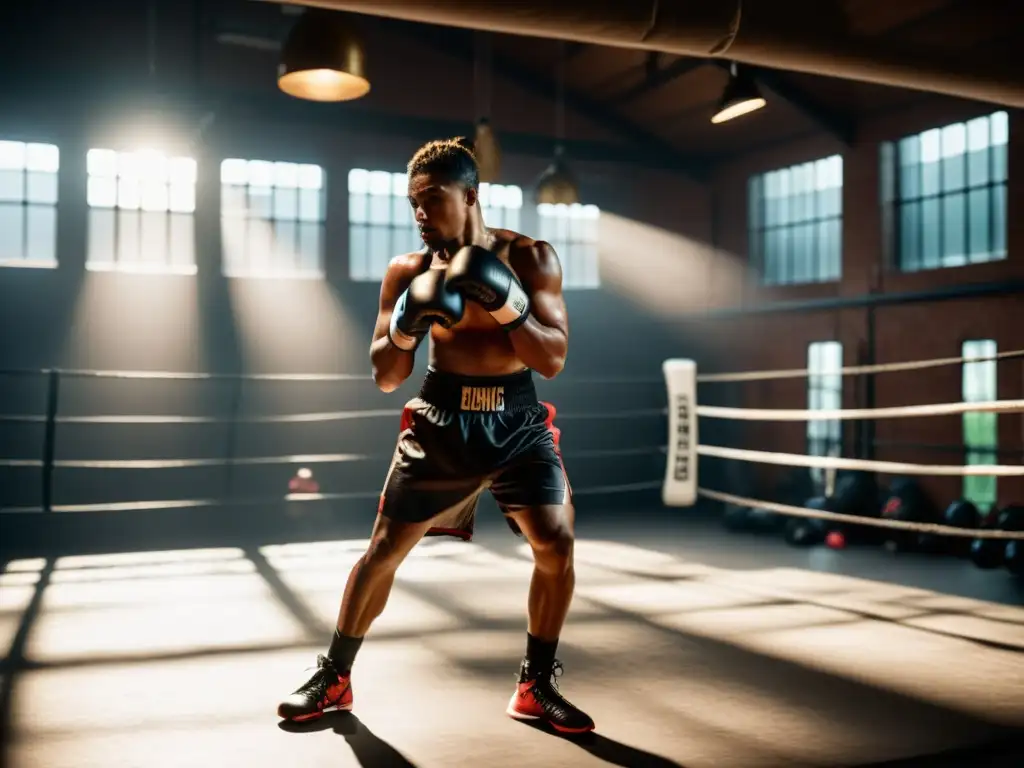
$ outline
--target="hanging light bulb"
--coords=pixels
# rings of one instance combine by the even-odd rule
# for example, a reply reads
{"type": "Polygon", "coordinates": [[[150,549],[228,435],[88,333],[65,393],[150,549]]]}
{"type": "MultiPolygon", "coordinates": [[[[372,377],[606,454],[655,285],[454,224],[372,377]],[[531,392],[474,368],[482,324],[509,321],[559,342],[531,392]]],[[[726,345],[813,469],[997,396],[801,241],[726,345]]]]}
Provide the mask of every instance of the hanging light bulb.
{"type": "Polygon", "coordinates": [[[477,123],[474,141],[474,150],[479,170],[479,178],[481,182],[493,183],[498,181],[500,174],[502,154],[496,136],[487,118],[481,118],[477,123]]]}
{"type": "Polygon", "coordinates": [[[575,178],[569,170],[564,157],[564,148],[561,143],[565,133],[564,103],[565,99],[565,43],[560,41],[556,85],[556,140],[555,155],[552,163],[539,177],[535,192],[535,200],[537,204],[560,204],[571,205],[580,202],[579,189],[575,178]]]}
{"type": "Polygon", "coordinates": [[[478,115],[473,142],[475,155],[478,163],[479,180],[484,183],[493,183],[498,181],[501,168],[501,152],[496,135],[487,116],[491,110],[491,40],[489,34],[478,30],[474,35],[474,85],[475,89],[474,100],[478,115]]]}
{"type": "Polygon", "coordinates": [[[738,70],[736,63],[731,62],[729,80],[724,90],[716,112],[711,119],[712,123],[719,124],[763,108],[766,102],[752,78],[747,74],[738,70]]]}
{"type": "Polygon", "coordinates": [[[540,204],[546,204],[555,205],[560,204],[571,205],[580,202],[580,198],[578,186],[574,176],[568,168],[564,158],[564,149],[560,144],[555,151],[555,159],[541,175],[538,180],[535,192],[535,203],[540,204]]]}
{"type": "Polygon", "coordinates": [[[336,102],[354,100],[366,95],[371,87],[365,73],[365,53],[361,42],[347,17],[337,12],[309,9],[293,27],[284,44],[278,69],[278,85],[282,91],[296,98],[322,102],[336,102]]]}

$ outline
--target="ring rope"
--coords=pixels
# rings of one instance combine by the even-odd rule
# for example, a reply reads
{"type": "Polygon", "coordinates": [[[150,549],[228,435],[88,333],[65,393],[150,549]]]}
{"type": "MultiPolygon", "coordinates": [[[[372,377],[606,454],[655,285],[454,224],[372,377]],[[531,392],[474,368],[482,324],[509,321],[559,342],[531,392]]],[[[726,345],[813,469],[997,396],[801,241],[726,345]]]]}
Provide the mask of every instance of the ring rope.
{"type": "Polygon", "coordinates": [[[241,380],[246,381],[301,382],[372,381],[371,376],[364,374],[240,374],[156,371],[114,371],[79,369],[0,369],[0,376],[41,376],[55,373],[62,377],[79,378],[137,380],[225,381],[241,380]]]}
{"type": "MultiPolygon", "coordinates": [[[[335,454],[290,455],[222,458],[172,459],[107,460],[57,459],[52,462],[53,467],[59,469],[85,469],[130,470],[210,468],[232,466],[263,466],[288,464],[305,465],[343,463],[365,461],[391,461],[392,453],[381,454],[339,453],[335,454]]],[[[663,446],[644,446],[635,448],[583,449],[563,452],[563,456],[572,460],[629,456],[664,455],[667,449],[663,446]]],[[[39,459],[0,459],[0,468],[41,468],[46,465],[39,459]]]]}
{"type": "Polygon", "coordinates": [[[860,470],[890,474],[940,476],[990,476],[1005,477],[1024,476],[1024,466],[992,465],[935,465],[866,460],[846,458],[770,452],[729,448],[721,446],[697,445],[697,453],[703,456],[785,466],[846,470],[860,470]]]}
{"type": "MultiPolygon", "coordinates": [[[[43,376],[53,373],[66,378],[116,379],[125,380],[231,381],[276,382],[370,382],[373,378],[367,374],[321,373],[299,373],[291,374],[251,373],[245,374],[155,371],[128,371],[54,368],[56,369],[0,369],[0,376],[22,377],[43,376]]],[[[560,377],[560,382],[595,384],[632,385],[661,384],[660,377],[612,375],[608,376],[574,376],[560,377]]]]}
{"type": "Polygon", "coordinates": [[[939,535],[976,539],[1020,540],[1024,537],[1024,532],[1005,531],[988,529],[969,529],[930,523],[924,523],[857,516],[799,507],[725,493],[699,487],[697,493],[703,497],[739,506],[766,510],[797,517],[812,518],[852,524],[856,524],[939,535]]]}
{"type": "MultiPolygon", "coordinates": [[[[149,424],[153,425],[162,424],[184,425],[189,424],[262,424],[313,423],[371,418],[399,418],[402,410],[390,409],[246,416],[242,415],[236,417],[218,416],[121,415],[71,416],[58,416],[53,419],[56,424],[127,424],[134,425],[149,424]]],[[[559,412],[558,420],[605,420],[613,418],[640,418],[666,415],[667,409],[635,409],[616,412],[559,412]]],[[[20,414],[10,415],[0,414],[0,423],[46,423],[47,417],[36,414],[20,414]]]]}
{"type": "MultiPolygon", "coordinates": [[[[248,416],[241,415],[236,417],[220,416],[123,415],[69,416],[56,416],[53,421],[58,424],[119,424],[142,425],[173,424],[177,425],[194,424],[219,424],[242,423],[250,424],[301,423],[338,421],[365,418],[398,418],[402,410],[390,409],[373,410],[248,416]]],[[[0,422],[23,423],[46,423],[47,417],[40,415],[22,415],[0,415],[0,422]]]]}
{"type": "MultiPolygon", "coordinates": [[[[982,357],[967,356],[940,358],[900,363],[887,363],[844,367],[828,373],[846,376],[853,375],[918,370],[959,364],[967,362],[984,362],[1011,359],[1024,357],[1024,350],[1015,350],[982,357]]],[[[751,371],[714,374],[702,374],[695,377],[698,383],[744,382],[799,378],[819,373],[808,369],[781,369],[769,371],[751,371]]]]}
{"type": "MultiPolygon", "coordinates": [[[[297,493],[277,496],[247,497],[224,499],[193,499],[111,502],[84,504],[52,505],[51,511],[55,513],[79,513],[201,508],[252,506],[285,502],[315,502],[364,499],[379,499],[380,489],[340,493],[297,493]]],[[[573,496],[600,495],[657,489],[661,487],[661,480],[630,483],[573,488],[573,496]]],[[[10,507],[0,507],[0,516],[7,514],[43,513],[43,508],[36,506],[10,507]]]]}
{"type": "Polygon", "coordinates": [[[874,408],[827,410],[795,409],[761,409],[712,406],[697,406],[696,412],[699,417],[756,421],[820,421],[898,418],[950,415],[979,412],[1012,413],[1024,411],[1024,399],[976,402],[962,402],[874,408]]]}

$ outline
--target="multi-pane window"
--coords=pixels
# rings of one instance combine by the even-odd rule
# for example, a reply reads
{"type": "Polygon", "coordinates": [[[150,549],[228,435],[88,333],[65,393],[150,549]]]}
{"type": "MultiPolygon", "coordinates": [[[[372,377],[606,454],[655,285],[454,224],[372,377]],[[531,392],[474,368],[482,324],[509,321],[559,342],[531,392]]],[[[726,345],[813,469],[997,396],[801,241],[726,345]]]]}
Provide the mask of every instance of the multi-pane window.
{"type": "Polygon", "coordinates": [[[56,266],[56,232],[58,189],[59,151],[57,147],[49,144],[0,141],[0,265],[48,267],[56,266]]]}
{"type": "Polygon", "coordinates": [[[322,277],[324,273],[324,234],[326,214],[324,169],[316,165],[226,158],[221,165],[221,214],[224,274],[230,277],[322,277]]]}
{"type": "Polygon", "coordinates": [[[896,175],[895,194],[898,266],[905,272],[1006,259],[1007,174],[1008,114],[1001,111],[969,121],[926,131],[900,140],[896,149],[896,175]]]}
{"type": "Polygon", "coordinates": [[[537,208],[540,239],[547,241],[553,246],[560,259],[563,273],[563,289],[600,288],[599,255],[599,234],[600,212],[597,206],[589,205],[539,204],[537,208]]]}
{"type": "Polygon", "coordinates": [[[351,280],[364,281],[377,281],[382,279],[392,258],[401,254],[420,250],[423,246],[408,198],[408,174],[360,169],[351,169],[348,178],[349,212],[349,271],[351,280]]]}
{"type": "MultiPolygon", "coordinates": [[[[834,341],[824,341],[808,344],[808,410],[836,411],[842,409],[842,344],[834,341]]],[[[808,420],[807,425],[808,454],[815,456],[839,456],[842,449],[842,427],[840,419],[808,420]]],[[[818,482],[823,482],[824,472],[819,469],[812,469],[812,476],[818,482]]]]}
{"type": "Polygon", "coordinates": [[[505,185],[486,183],[481,183],[479,189],[479,199],[485,224],[489,227],[516,231],[520,230],[521,211],[523,203],[522,189],[514,185],[505,185]]]}
{"type": "Polygon", "coordinates": [[[88,185],[87,196],[89,207],[87,269],[192,274],[196,271],[194,235],[195,191],[197,170],[195,160],[187,157],[170,157],[155,151],[120,152],[108,149],[90,149],[87,156],[88,185]]]}
{"type": "Polygon", "coordinates": [[[787,285],[839,281],[842,271],[842,208],[843,164],[841,155],[829,157],[753,176],[748,183],[748,227],[750,259],[765,285],[787,285]]]}
{"type": "MultiPolygon", "coordinates": [[[[995,340],[970,340],[963,343],[962,396],[963,402],[988,402],[997,400],[997,362],[994,358],[998,352],[995,340]]],[[[963,435],[966,465],[997,465],[998,437],[997,414],[990,412],[971,412],[963,414],[963,435]]],[[[983,512],[987,512],[997,501],[997,478],[993,476],[964,476],[963,497],[973,503],[983,512]]]]}

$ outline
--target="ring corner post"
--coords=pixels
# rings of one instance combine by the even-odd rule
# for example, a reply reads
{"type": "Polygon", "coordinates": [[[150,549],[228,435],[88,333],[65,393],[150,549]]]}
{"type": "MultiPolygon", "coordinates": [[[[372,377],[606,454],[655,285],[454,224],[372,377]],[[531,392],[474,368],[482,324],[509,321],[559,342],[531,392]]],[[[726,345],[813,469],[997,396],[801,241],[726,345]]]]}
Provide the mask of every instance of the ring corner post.
{"type": "Polygon", "coordinates": [[[663,362],[662,368],[667,390],[668,426],[668,437],[665,474],[662,489],[662,501],[665,506],[690,507],[697,502],[697,449],[698,441],[696,391],[697,381],[695,361],[688,359],[668,359],[663,362]]]}
{"type": "Polygon", "coordinates": [[[41,507],[44,514],[52,511],[55,450],[57,415],[59,411],[59,404],[61,376],[59,369],[51,369],[47,371],[47,394],[43,446],[43,457],[41,493],[41,507]]]}

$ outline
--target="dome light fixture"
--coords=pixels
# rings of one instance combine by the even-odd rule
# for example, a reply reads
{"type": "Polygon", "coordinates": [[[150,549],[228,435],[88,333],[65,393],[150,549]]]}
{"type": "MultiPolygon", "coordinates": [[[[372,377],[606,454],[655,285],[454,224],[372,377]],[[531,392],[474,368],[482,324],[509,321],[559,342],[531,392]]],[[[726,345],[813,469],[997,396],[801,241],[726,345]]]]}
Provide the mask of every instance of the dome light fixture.
{"type": "Polygon", "coordinates": [[[729,80],[720,99],[717,110],[711,119],[712,123],[719,124],[753,112],[764,107],[766,102],[753,79],[749,74],[737,67],[736,62],[731,62],[729,80]]]}
{"type": "Polygon", "coordinates": [[[538,205],[542,204],[557,205],[561,204],[570,205],[580,203],[580,195],[578,185],[575,178],[569,169],[564,158],[564,148],[560,145],[556,147],[554,160],[539,177],[535,192],[535,201],[538,205]]]}
{"type": "Polygon", "coordinates": [[[278,87],[285,93],[296,98],[320,102],[337,102],[354,100],[363,97],[370,91],[370,83],[365,72],[365,52],[361,41],[348,16],[337,12],[318,9],[308,9],[292,28],[283,46],[278,69],[278,87]]]}

